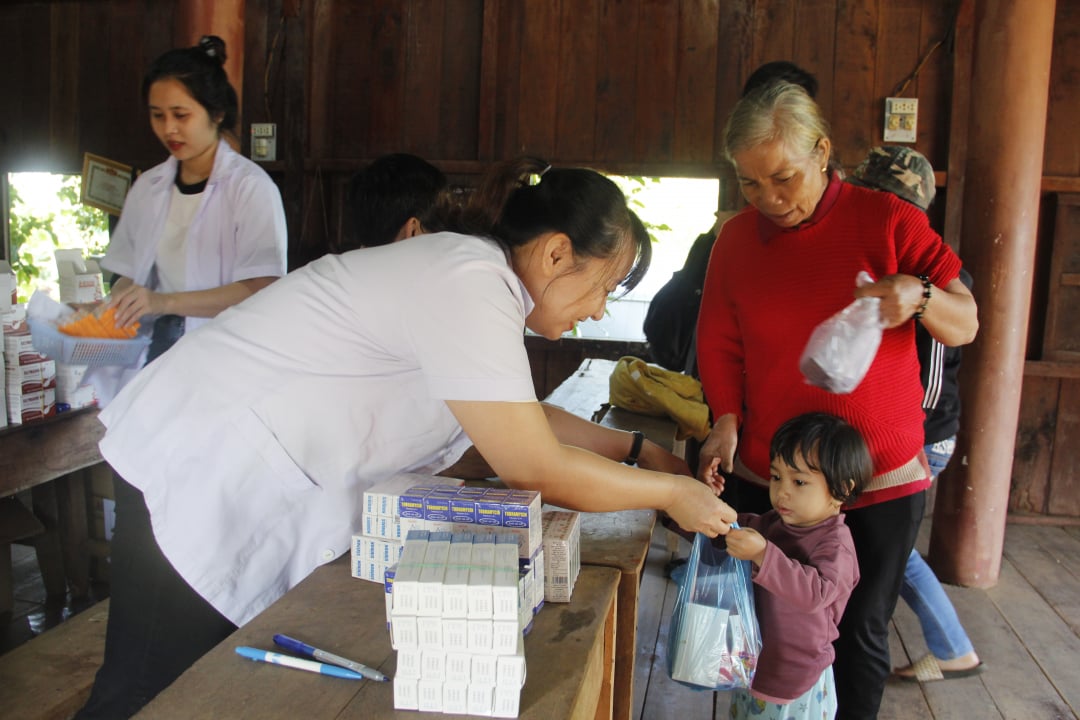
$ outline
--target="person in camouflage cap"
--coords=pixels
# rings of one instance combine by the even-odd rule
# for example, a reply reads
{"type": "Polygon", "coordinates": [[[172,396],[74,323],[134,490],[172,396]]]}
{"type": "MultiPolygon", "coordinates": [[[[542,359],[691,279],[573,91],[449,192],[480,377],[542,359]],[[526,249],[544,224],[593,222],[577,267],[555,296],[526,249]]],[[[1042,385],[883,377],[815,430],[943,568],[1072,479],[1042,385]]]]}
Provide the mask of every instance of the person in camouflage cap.
{"type": "Polygon", "coordinates": [[[933,201],[936,191],[933,167],[925,156],[911,148],[903,146],[879,146],[871,149],[867,157],[854,171],[848,182],[875,190],[890,192],[926,211],[933,201]]]}
{"type": "MultiPolygon", "coordinates": [[[[930,652],[906,666],[894,668],[891,675],[901,680],[923,682],[966,677],[981,673],[985,668],[939,580],[917,550],[912,549],[906,565],[900,595],[916,614],[930,652]]],[[[954,450],[960,412],[957,377],[961,356],[961,348],[941,346],[919,322],[916,326],[916,343],[922,383],[925,389],[923,408],[927,415],[924,425],[925,452],[932,472],[935,477],[945,468],[954,450]]],[[[936,190],[932,165],[921,153],[904,146],[874,147],[847,182],[876,190],[890,192],[926,211],[934,198],[936,190]]],[[[969,273],[961,268],[960,278],[970,290],[972,280],[969,273]]]]}

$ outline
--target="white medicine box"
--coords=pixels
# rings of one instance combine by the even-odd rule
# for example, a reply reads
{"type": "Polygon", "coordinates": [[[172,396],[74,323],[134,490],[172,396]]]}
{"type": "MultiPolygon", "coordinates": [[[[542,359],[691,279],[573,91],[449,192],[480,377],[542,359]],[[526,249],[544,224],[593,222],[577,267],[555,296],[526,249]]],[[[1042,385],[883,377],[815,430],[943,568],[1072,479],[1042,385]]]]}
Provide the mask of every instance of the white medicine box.
{"type": "Polygon", "coordinates": [[[60,303],[94,303],[103,299],[102,271],[96,261],[84,258],[82,249],[57,249],[55,253],[59,283],[60,303]]]}

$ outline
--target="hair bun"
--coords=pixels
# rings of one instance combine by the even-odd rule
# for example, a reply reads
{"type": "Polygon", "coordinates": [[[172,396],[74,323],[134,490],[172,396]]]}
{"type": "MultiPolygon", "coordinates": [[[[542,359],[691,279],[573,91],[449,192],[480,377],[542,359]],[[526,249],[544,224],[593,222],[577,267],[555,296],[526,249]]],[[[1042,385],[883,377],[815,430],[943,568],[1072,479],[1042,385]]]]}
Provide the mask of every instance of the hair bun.
{"type": "Polygon", "coordinates": [[[205,35],[200,38],[198,46],[206,55],[224,65],[227,58],[225,50],[225,43],[223,39],[215,35],[205,35]]]}

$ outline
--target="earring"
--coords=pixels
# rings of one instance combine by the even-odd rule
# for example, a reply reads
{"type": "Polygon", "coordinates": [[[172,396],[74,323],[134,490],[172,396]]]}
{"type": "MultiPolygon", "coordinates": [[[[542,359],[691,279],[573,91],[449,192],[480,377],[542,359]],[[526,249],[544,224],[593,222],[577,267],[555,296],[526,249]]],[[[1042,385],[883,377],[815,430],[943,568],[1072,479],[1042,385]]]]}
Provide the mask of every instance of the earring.
{"type": "Polygon", "coordinates": [[[821,168],[821,172],[824,173],[828,170],[827,166],[821,168]]]}

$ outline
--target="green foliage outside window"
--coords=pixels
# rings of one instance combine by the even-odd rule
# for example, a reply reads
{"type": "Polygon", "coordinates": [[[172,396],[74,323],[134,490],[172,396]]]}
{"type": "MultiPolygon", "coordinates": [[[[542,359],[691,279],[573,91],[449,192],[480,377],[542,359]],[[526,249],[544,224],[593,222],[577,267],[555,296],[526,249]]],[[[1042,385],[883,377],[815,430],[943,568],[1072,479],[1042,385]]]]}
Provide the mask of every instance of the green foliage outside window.
{"type": "Polygon", "coordinates": [[[55,263],[53,253],[57,248],[84,248],[88,256],[104,254],[108,242],[108,216],[103,212],[79,202],[81,177],[77,175],[62,176],[55,191],[55,200],[47,203],[39,202],[31,205],[20,192],[20,175],[9,175],[9,192],[10,200],[9,217],[11,265],[16,273],[20,302],[25,302],[37,286],[55,281],[55,263]]]}
{"type": "Polygon", "coordinates": [[[609,176],[620,188],[626,197],[628,206],[638,214],[650,236],[653,243],[657,242],[656,232],[669,232],[672,228],[666,223],[659,223],[651,222],[643,211],[645,204],[639,196],[650,185],[659,185],[662,179],[657,177],[633,176],[609,176]]]}

